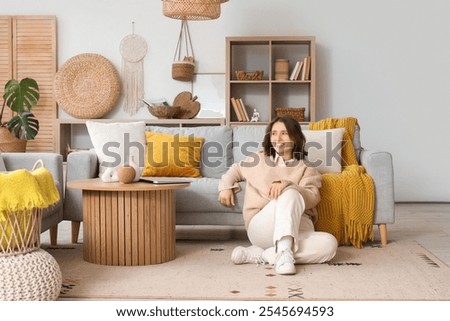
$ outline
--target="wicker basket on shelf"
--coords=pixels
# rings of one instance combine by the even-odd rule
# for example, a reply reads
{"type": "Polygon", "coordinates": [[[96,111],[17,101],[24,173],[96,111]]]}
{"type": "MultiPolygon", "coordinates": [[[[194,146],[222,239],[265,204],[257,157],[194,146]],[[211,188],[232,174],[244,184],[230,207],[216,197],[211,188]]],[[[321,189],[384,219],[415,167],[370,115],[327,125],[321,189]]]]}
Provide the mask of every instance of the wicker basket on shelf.
{"type": "Polygon", "coordinates": [[[285,116],[287,115],[291,116],[299,122],[301,122],[305,121],[305,108],[301,107],[277,107],[279,108],[275,108],[276,115],[279,116],[285,116]]]}
{"type": "Polygon", "coordinates": [[[264,72],[263,70],[249,71],[240,70],[236,70],[235,73],[238,81],[239,80],[262,80],[263,78],[264,72]]]}

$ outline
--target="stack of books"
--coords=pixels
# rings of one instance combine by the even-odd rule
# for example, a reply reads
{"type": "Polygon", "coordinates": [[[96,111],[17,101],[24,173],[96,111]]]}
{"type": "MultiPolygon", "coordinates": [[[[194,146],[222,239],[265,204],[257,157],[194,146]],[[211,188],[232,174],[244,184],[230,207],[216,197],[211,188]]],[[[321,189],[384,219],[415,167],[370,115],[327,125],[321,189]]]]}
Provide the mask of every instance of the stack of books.
{"type": "Polygon", "coordinates": [[[307,56],[302,60],[297,61],[292,71],[289,79],[292,80],[310,80],[311,57],[312,56],[307,56]]]}
{"type": "Polygon", "coordinates": [[[249,122],[250,120],[244,102],[243,104],[243,100],[240,98],[231,97],[231,103],[233,107],[233,109],[236,115],[237,120],[240,122],[249,122]]]}

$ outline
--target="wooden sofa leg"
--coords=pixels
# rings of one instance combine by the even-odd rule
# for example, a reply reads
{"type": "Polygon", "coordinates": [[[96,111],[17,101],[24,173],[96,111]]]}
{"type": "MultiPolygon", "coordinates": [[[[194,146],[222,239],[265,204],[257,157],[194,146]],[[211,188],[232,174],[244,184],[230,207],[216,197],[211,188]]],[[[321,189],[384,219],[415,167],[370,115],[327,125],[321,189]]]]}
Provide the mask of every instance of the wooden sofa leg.
{"type": "Polygon", "coordinates": [[[77,243],[78,241],[78,239],[80,227],[81,222],[77,221],[72,221],[71,226],[71,233],[72,243],[77,243]]]}
{"type": "Polygon", "coordinates": [[[52,246],[56,246],[57,244],[58,225],[59,224],[57,224],[53,226],[51,226],[49,231],[50,235],[50,242],[52,246]]]}
{"type": "Polygon", "coordinates": [[[385,224],[378,224],[379,231],[380,235],[381,244],[382,246],[386,246],[388,242],[387,239],[387,225],[385,224]]]}

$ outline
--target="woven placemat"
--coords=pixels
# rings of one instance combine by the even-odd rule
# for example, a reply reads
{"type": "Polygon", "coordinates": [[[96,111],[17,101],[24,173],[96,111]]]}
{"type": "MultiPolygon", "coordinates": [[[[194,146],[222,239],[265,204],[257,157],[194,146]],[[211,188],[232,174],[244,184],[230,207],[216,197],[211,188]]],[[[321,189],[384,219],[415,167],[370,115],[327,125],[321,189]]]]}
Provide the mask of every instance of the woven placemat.
{"type": "Polygon", "coordinates": [[[66,61],[56,74],[54,85],[55,98],[59,107],[72,116],[76,118],[100,118],[110,111],[115,105],[120,95],[120,78],[118,72],[110,61],[99,54],[85,53],[73,57],[66,61]]]}

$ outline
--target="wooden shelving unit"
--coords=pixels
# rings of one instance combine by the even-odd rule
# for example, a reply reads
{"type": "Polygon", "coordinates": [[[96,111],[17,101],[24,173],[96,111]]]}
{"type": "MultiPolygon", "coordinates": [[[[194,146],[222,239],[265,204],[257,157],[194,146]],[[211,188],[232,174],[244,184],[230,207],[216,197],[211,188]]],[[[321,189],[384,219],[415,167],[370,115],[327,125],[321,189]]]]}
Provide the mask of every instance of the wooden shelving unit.
{"type": "Polygon", "coordinates": [[[248,122],[240,122],[231,103],[231,98],[241,98],[246,107],[247,113],[251,116],[255,108],[260,114],[260,123],[268,124],[275,116],[275,107],[305,107],[305,123],[315,121],[316,116],[315,109],[316,81],[316,49],[314,36],[295,36],[287,37],[257,36],[255,37],[226,37],[226,117],[227,123],[232,125],[249,124],[248,122]],[[289,59],[289,77],[297,61],[310,57],[310,69],[308,77],[302,80],[278,80],[275,76],[275,60],[280,59],[289,59]],[[238,80],[235,73],[238,70],[253,71],[262,70],[265,74],[261,80],[238,80]]]}
{"type": "Polygon", "coordinates": [[[74,131],[86,128],[85,123],[89,120],[101,122],[129,122],[144,121],[147,125],[151,125],[173,127],[183,127],[206,126],[218,126],[227,124],[225,118],[194,118],[192,119],[57,119],[55,126],[58,132],[56,136],[59,148],[58,152],[63,155],[66,155],[66,150],[68,145],[74,148],[80,147],[73,144],[74,131]]]}

